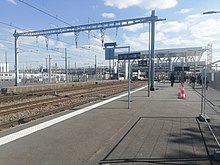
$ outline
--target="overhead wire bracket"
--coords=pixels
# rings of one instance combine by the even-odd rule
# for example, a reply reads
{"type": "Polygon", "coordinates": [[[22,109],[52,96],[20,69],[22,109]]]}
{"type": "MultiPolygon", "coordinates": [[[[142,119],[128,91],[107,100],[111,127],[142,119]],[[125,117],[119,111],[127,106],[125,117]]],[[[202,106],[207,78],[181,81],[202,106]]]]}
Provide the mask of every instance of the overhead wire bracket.
{"type": "Polygon", "coordinates": [[[78,40],[79,32],[77,30],[75,33],[74,31],[75,41],[76,49],[78,46],[78,40]]]}

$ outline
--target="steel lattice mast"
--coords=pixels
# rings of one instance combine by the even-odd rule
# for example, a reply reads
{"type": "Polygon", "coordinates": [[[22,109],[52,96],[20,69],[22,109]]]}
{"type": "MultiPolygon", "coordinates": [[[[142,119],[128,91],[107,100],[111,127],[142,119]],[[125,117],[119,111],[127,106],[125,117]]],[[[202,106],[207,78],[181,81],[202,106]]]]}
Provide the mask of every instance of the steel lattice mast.
{"type": "MultiPolygon", "coordinates": [[[[17,42],[19,37],[28,37],[47,36],[56,34],[57,35],[65,33],[75,32],[74,33],[76,36],[79,32],[96,30],[100,30],[102,31],[109,28],[116,28],[134,25],[137,24],[149,22],[151,23],[155,23],[157,21],[161,21],[166,19],[158,19],[158,17],[153,14],[149,17],[145,17],[139,18],[129,19],[114,21],[98,23],[87,24],[85,25],[71,26],[67,27],[50,29],[34,31],[31,31],[19,33],[15,32],[13,35],[15,39],[15,86],[17,86],[18,80],[19,71],[18,66],[18,46],[17,42]]],[[[155,33],[155,29],[152,29],[152,33],[155,33]]],[[[154,43],[154,39],[150,41],[152,42],[150,43],[154,43]]],[[[152,11],[152,13],[155,13],[155,11],[152,11]]]]}

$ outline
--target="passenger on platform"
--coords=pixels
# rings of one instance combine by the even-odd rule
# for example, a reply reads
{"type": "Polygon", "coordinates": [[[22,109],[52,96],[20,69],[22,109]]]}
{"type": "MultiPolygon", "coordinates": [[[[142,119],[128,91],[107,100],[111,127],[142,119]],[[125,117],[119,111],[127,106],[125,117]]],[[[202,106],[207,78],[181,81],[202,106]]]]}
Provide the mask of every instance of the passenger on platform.
{"type": "Polygon", "coordinates": [[[186,78],[186,82],[189,82],[189,76],[187,74],[186,78]]]}
{"type": "Polygon", "coordinates": [[[192,76],[190,80],[192,88],[194,89],[195,88],[195,84],[196,80],[195,76],[192,76]]]}
{"type": "Polygon", "coordinates": [[[201,85],[202,85],[202,75],[200,73],[197,77],[197,83],[201,85]]]}
{"type": "Polygon", "coordinates": [[[172,72],[170,78],[171,84],[171,86],[172,88],[175,80],[175,78],[173,73],[172,72]]]}

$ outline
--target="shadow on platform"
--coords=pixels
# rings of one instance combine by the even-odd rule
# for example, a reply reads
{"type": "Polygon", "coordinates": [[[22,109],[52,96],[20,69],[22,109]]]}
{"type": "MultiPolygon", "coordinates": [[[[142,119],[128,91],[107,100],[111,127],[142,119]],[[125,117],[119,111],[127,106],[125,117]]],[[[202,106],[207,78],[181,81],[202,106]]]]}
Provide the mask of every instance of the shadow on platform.
{"type": "MultiPolygon", "coordinates": [[[[206,143],[207,140],[209,141],[211,139],[205,139],[202,133],[200,125],[196,118],[192,117],[162,117],[157,116],[153,117],[140,117],[121,138],[110,151],[103,159],[99,161],[99,164],[125,164],[129,163],[138,164],[144,163],[167,164],[212,164],[213,160],[213,156],[210,155],[206,143]]],[[[212,138],[211,136],[208,137],[212,138]]]]}

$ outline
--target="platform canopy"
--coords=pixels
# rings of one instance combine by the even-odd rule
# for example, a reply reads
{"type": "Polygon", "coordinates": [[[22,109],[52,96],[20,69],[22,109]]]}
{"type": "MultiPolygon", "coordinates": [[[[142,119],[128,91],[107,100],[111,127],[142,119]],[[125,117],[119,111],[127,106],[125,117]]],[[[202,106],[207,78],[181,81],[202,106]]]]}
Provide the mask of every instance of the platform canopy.
{"type": "MultiPolygon", "coordinates": [[[[195,69],[200,68],[206,64],[205,60],[203,60],[201,59],[204,53],[205,52],[206,52],[208,48],[206,47],[187,47],[185,48],[178,48],[160,49],[156,49],[155,52],[155,57],[154,62],[155,60],[155,66],[156,70],[163,70],[168,71],[172,70],[173,67],[178,66],[188,66],[195,69]]],[[[135,52],[140,52],[141,54],[142,59],[146,59],[148,60],[149,51],[147,50],[140,50],[142,51],[137,51],[135,52]]],[[[116,58],[119,53],[116,52],[116,58]]]]}
{"type": "MultiPolygon", "coordinates": [[[[162,60],[172,59],[173,62],[183,61],[186,62],[198,62],[200,61],[203,54],[207,49],[206,47],[188,47],[186,48],[179,48],[163,49],[159,49],[155,50],[155,57],[158,59],[162,60]]],[[[148,57],[149,51],[147,50],[142,50],[144,51],[140,51],[143,56],[148,57]]]]}
{"type": "MultiPolygon", "coordinates": [[[[172,61],[176,61],[181,59],[186,58],[186,60],[193,62],[198,61],[200,61],[203,54],[207,49],[206,47],[187,47],[185,48],[178,48],[160,49],[156,49],[155,52],[155,58],[161,59],[163,58],[168,59],[172,59],[172,61]]],[[[143,58],[144,57],[148,57],[149,51],[147,50],[141,50],[139,51],[134,51],[136,52],[140,52],[143,58]]],[[[117,52],[116,51],[115,55],[121,54],[117,52]]]]}

